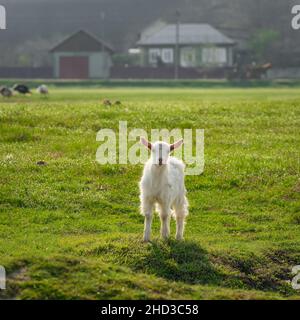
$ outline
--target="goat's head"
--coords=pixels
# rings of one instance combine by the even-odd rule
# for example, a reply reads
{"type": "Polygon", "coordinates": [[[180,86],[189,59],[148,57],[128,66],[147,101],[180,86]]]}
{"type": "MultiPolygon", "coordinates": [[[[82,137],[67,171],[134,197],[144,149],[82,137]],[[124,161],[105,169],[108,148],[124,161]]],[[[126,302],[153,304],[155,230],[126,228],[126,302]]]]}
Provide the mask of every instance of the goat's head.
{"type": "Polygon", "coordinates": [[[151,156],[153,164],[157,166],[162,166],[166,165],[169,157],[170,153],[181,146],[183,142],[183,139],[182,139],[178,141],[173,144],[169,144],[165,142],[161,141],[156,142],[152,143],[146,140],[145,138],[141,137],[140,142],[151,151],[151,156]]]}

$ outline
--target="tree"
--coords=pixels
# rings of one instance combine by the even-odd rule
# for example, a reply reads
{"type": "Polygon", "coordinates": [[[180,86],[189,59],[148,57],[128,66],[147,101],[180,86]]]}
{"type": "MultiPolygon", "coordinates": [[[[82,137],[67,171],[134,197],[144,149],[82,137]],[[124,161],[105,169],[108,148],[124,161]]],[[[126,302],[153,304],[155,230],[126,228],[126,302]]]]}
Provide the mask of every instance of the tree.
{"type": "Polygon", "coordinates": [[[255,32],[255,33],[250,40],[250,41],[249,45],[251,50],[253,51],[254,55],[257,60],[257,62],[264,62],[269,58],[268,54],[273,45],[279,38],[279,33],[276,31],[268,29],[261,29],[255,32]]]}

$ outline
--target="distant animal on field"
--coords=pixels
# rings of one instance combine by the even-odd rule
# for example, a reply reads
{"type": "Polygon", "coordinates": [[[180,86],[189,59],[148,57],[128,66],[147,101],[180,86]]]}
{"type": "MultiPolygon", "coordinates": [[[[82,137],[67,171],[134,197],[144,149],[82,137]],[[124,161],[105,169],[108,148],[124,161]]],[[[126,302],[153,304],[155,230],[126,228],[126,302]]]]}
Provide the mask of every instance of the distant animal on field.
{"type": "Polygon", "coordinates": [[[107,106],[111,106],[112,104],[112,102],[108,99],[104,99],[103,101],[103,105],[107,106]]]}
{"type": "Polygon", "coordinates": [[[182,145],[183,140],[180,140],[173,144],[169,144],[161,141],[153,143],[149,142],[144,138],[141,138],[141,143],[151,151],[151,157],[146,163],[144,167],[143,175],[140,182],[140,191],[141,213],[145,216],[144,233],[144,242],[150,241],[152,219],[154,205],[159,214],[161,222],[161,236],[166,239],[170,234],[170,221],[172,214],[176,221],[176,239],[179,240],[183,239],[185,219],[188,214],[188,201],[186,197],[186,190],[184,182],[184,172],[185,166],[182,161],[170,156],[170,153],[182,145]]]}
{"type": "Polygon", "coordinates": [[[4,97],[10,97],[14,94],[13,93],[12,89],[9,88],[5,86],[1,86],[3,87],[0,87],[0,94],[4,97]]]}
{"type": "Polygon", "coordinates": [[[37,93],[41,94],[42,95],[48,95],[49,93],[48,87],[47,86],[43,84],[44,85],[40,85],[37,89],[37,93]]]}
{"type": "Polygon", "coordinates": [[[19,93],[24,95],[27,94],[31,94],[31,91],[30,90],[26,85],[22,84],[16,84],[13,86],[13,90],[19,92],[19,93]]]}

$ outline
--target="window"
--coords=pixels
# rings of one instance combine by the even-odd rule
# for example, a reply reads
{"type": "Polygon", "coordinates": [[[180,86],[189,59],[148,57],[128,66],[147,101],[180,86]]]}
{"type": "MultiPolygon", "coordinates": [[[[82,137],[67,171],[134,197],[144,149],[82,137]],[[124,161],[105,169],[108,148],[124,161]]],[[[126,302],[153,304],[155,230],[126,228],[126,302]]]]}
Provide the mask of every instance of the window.
{"type": "Polygon", "coordinates": [[[162,61],[167,64],[169,63],[173,63],[174,61],[174,56],[173,49],[169,48],[165,49],[162,49],[162,61]]]}
{"type": "Polygon", "coordinates": [[[192,47],[185,47],[181,49],[181,66],[184,67],[195,67],[197,63],[196,54],[196,49],[192,47]]]}
{"type": "Polygon", "coordinates": [[[149,63],[152,64],[156,64],[158,59],[161,55],[161,50],[159,49],[149,49],[149,63]]]}
{"type": "Polygon", "coordinates": [[[174,53],[172,48],[165,48],[161,49],[157,48],[151,48],[153,49],[149,49],[149,63],[152,64],[156,64],[160,61],[166,64],[169,64],[174,62],[174,53]]]}
{"type": "Polygon", "coordinates": [[[227,55],[226,48],[221,48],[214,47],[210,48],[203,48],[202,53],[202,62],[206,64],[214,64],[219,65],[226,64],[227,62],[227,55]]]}

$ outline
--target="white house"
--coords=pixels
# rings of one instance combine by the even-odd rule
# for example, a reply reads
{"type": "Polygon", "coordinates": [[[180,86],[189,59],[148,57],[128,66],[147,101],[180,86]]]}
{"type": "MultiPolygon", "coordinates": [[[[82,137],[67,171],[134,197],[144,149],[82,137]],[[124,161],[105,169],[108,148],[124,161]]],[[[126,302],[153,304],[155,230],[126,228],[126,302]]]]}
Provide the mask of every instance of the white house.
{"type": "MultiPolygon", "coordinates": [[[[193,67],[216,66],[224,67],[233,65],[233,49],[235,42],[231,39],[210,25],[208,24],[179,24],[179,39],[180,63],[180,67],[193,67]]],[[[176,35],[176,24],[164,24],[160,22],[152,28],[147,28],[146,32],[142,33],[141,37],[137,44],[141,51],[141,64],[144,66],[153,66],[172,65],[175,61],[176,35]]]]}

